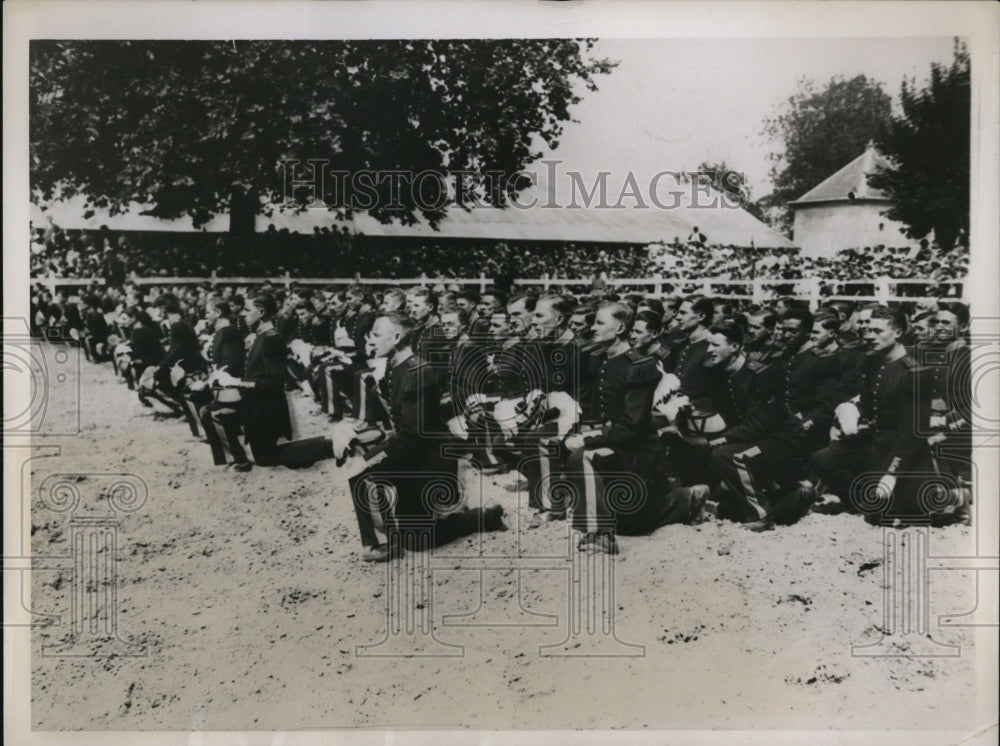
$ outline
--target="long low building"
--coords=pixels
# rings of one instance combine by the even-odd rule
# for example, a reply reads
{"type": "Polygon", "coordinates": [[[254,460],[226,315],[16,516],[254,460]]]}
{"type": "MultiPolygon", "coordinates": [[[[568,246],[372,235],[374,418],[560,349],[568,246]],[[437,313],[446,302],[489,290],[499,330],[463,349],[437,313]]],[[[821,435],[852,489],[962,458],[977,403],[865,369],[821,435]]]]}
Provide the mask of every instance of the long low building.
{"type": "MultiPolygon", "coordinates": [[[[337,222],[326,209],[310,209],[300,213],[276,210],[270,217],[261,214],[256,217],[256,232],[279,229],[308,235],[321,228],[346,229],[355,235],[382,238],[422,239],[426,241],[456,239],[547,242],[555,241],[640,245],[658,242],[685,241],[692,232],[704,234],[707,243],[748,247],[792,249],[792,242],[741,208],[728,206],[720,198],[714,207],[687,204],[669,208],[649,207],[598,208],[546,207],[540,204],[528,209],[511,206],[505,209],[480,207],[467,210],[453,207],[435,230],[423,220],[409,226],[398,223],[383,224],[366,213],[357,214],[349,221],[337,222]]],[[[82,196],[45,206],[32,205],[32,220],[35,227],[44,227],[50,221],[61,228],[95,230],[105,226],[112,230],[191,232],[221,233],[229,229],[229,215],[217,215],[205,226],[195,230],[189,219],[163,220],[142,214],[144,207],[137,204],[123,214],[112,216],[105,210],[85,208],[82,196]]]]}

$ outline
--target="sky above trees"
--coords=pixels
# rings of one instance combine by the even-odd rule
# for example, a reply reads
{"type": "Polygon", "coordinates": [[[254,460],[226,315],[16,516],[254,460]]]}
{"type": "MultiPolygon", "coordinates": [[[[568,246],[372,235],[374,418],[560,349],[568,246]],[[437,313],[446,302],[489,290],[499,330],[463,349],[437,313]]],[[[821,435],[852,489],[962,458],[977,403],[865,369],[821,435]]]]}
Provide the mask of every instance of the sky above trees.
{"type": "MultiPolygon", "coordinates": [[[[919,88],[929,76],[931,63],[951,64],[953,36],[923,38],[877,39],[747,39],[633,40],[599,39],[593,54],[621,61],[616,70],[600,80],[600,91],[588,94],[570,111],[579,123],[567,123],[558,150],[549,155],[573,165],[593,179],[600,170],[610,170],[609,191],[624,179],[627,171],[651,175],[662,169],[693,169],[703,162],[722,162],[745,173],[753,195],[760,198],[771,191],[768,154],[782,146],[763,135],[763,122],[795,91],[799,78],[811,79],[821,87],[833,76],[851,77],[861,74],[882,83],[898,114],[900,85],[905,77],[914,77],[919,88]]],[[[540,190],[545,190],[546,171],[540,170],[540,190]]],[[[564,178],[559,189],[568,187],[564,178]]]]}

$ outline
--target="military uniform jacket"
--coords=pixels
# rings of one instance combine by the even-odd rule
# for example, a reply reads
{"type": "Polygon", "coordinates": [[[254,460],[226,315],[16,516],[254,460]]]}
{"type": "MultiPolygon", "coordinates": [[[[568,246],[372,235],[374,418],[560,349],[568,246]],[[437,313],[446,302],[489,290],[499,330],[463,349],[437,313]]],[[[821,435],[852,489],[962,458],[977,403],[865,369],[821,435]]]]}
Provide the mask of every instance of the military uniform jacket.
{"type": "Polygon", "coordinates": [[[825,352],[812,348],[785,358],[780,365],[780,387],[776,392],[776,401],[785,414],[795,417],[809,429],[813,428],[828,429],[832,422],[833,412],[837,397],[837,386],[840,379],[840,361],[835,352],[825,352]]]}
{"type": "Polygon", "coordinates": [[[666,370],[677,376],[681,384],[681,391],[685,393],[695,406],[702,406],[722,377],[717,369],[705,365],[705,361],[708,351],[708,343],[706,338],[693,343],[689,340],[678,349],[675,354],[668,358],[668,365],[664,366],[666,370]]]}
{"type": "Polygon", "coordinates": [[[588,408],[604,424],[600,434],[586,437],[583,442],[588,449],[607,447],[618,449],[629,449],[651,435],[655,438],[655,432],[652,427],[652,408],[654,391],[661,377],[652,358],[645,357],[632,349],[610,357],[603,351],[595,371],[596,376],[588,408]]]}
{"type": "Polygon", "coordinates": [[[244,391],[241,412],[245,419],[255,421],[276,432],[278,437],[291,438],[291,420],[284,388],[286,374],[287,346],[276,329],[272,328],[257,334],[247,356],[244,380],[253,381],[254,386],[244,391]]]}
{"type": "Polygon", "coordinates": [[[860,372],[861,387],[857,406],[862,419],[869,424],[872,441],[870,468],[877,471],[892,471],[911,467],[926,453],[926,442],[919,435],[918,423],[928,423],[930,414],[930,390],[918,384],[920,372],[913,359],[906,355],[890,362],[882,355],[865,357],[860,372]]]}
{"type": "Polygon", "coordinates": [[[540,361],[538,348],[534,344],[523,341],[519,341],[508,347],[496,348],[489,353],[493,355],[493,371],[488,392],[506,399],[522,397],[533,389],[542,389],[545,383],[544,370],[540,361]]]}
{"type": "Polygon", "coordinates": [[[917,349],[920,361],[928,367],[921,375],[920,383],[922,388],[929,388],[935,410],[931,413],[945,416],[947,429],[955,432],[970,431],[972,418],[971,407],[971,355],[969,345],[963,340],[956,340],[945,346],[939,344],[920,344],[917,349]]]}
{"type": "Polygon", "coordinates": [[[232,324],[216,329],[213,338],[211,348],[212,364],[219,368],[225,368],[227,372],[236,377],[242,377],[244,372],[246,351],[243,338],[238,329],[232,324]]]}
{"type": "Polygon", "coordinates": [[[762,393],[760,392],[756,374],[763,366],[748,360],[736,372],[727,372],[724,378],[713,391],[711,399],[715,409],[726,423],[727,430],[735,427],[745,422],[754,404],[760,400],[762,393]]]}
{"type": "Polygon", "coordinates": [[[536,358],[542,367],[545,384],[540,388],[547,393],[559,391],[566,392],[576,400],[580,398],[580,349],[570,334],[565,334],[556,339],[540,340],[533,343],[536,358]]]}
{"type": "Polygon", "coordinates": [[[387,404],[394,432],[383,449],[394,462],[412,462],[415,467],[423,465],[428,453],[441,443],[428,435],[441,432],[440,399],[440,387],[434,369],[414,354],[405,360],[391,367],[379,383],[379,391],[387,404]]]}
{"type": "Polygon", "coordinates": [[[158,329],[138,324],[133,327],[130,335],[133,360],[144,365],[159,365],[164,357],[165,352],[161,344],[158,329]]]}
{"type": "Polygon", "coordinates": [[[192,372],[204,368],[204,361],[201,355],[199,342],[193,327],[185,321],[181,320],[171,324],[169,332],[169,346],[161,366],[168,368],[179,363],[186,372],[192,372]]]}

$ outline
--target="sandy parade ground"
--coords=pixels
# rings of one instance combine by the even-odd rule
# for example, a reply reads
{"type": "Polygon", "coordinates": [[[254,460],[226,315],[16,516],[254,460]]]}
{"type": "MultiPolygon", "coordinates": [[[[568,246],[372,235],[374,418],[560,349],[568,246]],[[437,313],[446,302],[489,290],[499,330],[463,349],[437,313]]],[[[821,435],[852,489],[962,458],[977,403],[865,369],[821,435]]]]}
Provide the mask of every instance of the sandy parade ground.
{"type": "MultiPolygon", "coordinates": [[[[797,525],[758,535],[712,517],[698,526],[669,526],[648,537],[620,538],[621,553],[614,562],[575,552],[565,522],[527,531],[528,508],[516,473],[467,478],[486,504],[503,504],[509,531],[468,539],[425,554],[411,553],[392,568],[359,562],[360,543],[344,475],[331,460],[301,471],[258,467],[244,474],[212,466],[210,451],[179,419],[163,419],[139,404],[109,366],[80,362],[79,399],[72,381],[49,392],[46,424],[81,422],[77,436],[36,439],[36,445],[57,445],[59,454],[30,461],[30,543],[35,562],[29,604],[34,613],[59,615],[58,622],[32,630],[31,723],[37,730],[285,730],[323,728],[613,728],[950,729],[971,732],[990,720],[996,679],[986,680],[977,663],[995,629],[940,624],[977,607],[975,572],[942,568],[939,558],[975,555],[976,526],[909,531],[928,538],[928,630],[936,645],[918,632],[890,637],[876,658],[851,647],[879,642],[885,625],[883,532],[854,516],[809,515],[797,525]],[[106,493],[124,473],[149,491],[117,514],[116,549],[84,544],[75,561],[72,545],[83,515],[107,515],[106,493]],[[95,593],[73,579],[83,561],[111,572],[119,642],[90,627],[95,593]],[[43,488],[57,474],[70,475],[80,497],[73,510],[55,511],[43,488]],[[397,600],[409,609],[398,635],[387,636],[387,607],[397,600]],[[581,592],[603,578],[611,594],[581,592]],[[610,599],[610,616],[585,607],[610,599]],[[590,635],[586,620],[596,615],[600,622],[590,635]],[[72,637],[73,619],[84,631],[72,637]]],[[[299,437],[323,434],[327,420],[303,394],[291,393],[299,437]]]]}

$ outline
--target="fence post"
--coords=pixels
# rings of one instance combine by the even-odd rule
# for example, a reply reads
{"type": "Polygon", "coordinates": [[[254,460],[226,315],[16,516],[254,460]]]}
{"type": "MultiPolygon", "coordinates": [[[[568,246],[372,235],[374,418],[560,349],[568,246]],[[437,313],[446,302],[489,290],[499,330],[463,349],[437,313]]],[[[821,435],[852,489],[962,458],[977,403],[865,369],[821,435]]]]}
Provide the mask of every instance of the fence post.
{"type": "Polygon", "coordinates": [[[215,269],[213,269],[211,273],[210,281],[213,286],[213,287],[217,285],[217,273],[215,269]]]}
{"type": "Polygon", "coordinates": [[[658,298],[662,297],[663,293],[663,279],[661,275],[657,274],[655,277],[654,292],[655,296],[658,298]]]}
{"type": "Polygon", "coordinates": [[[809,284],[810,308],[814,313],[819,308],[820,300],[820,282],[818,278],[810,278],[809,284]]]}
{"type": "Polygon", "coordinates": [[[756,305],[761,305],[763,301],[763,283],[761,279],[755,278],[752,282],[751,300],[756,305]]]}
{"type": "Polygon", "coordinates": [[[704,279],[702,283],[702,294],[709,298],[712,294],[712,279],[704,279]]]}
{"type": "Polygon", "coordinates": [[[886,304],[890,295],[889,278],[882,277],[877,279],[876,284],[876,295],[877,299],[880,304],[886,304]]]}
{"type": "Polygon", "coordinates": [[[484,295],[486,293],[487,283],[486,278],[484,272],[480,272],[479,279],[480,280],[479,285],[480,295],[484,295]]]}

